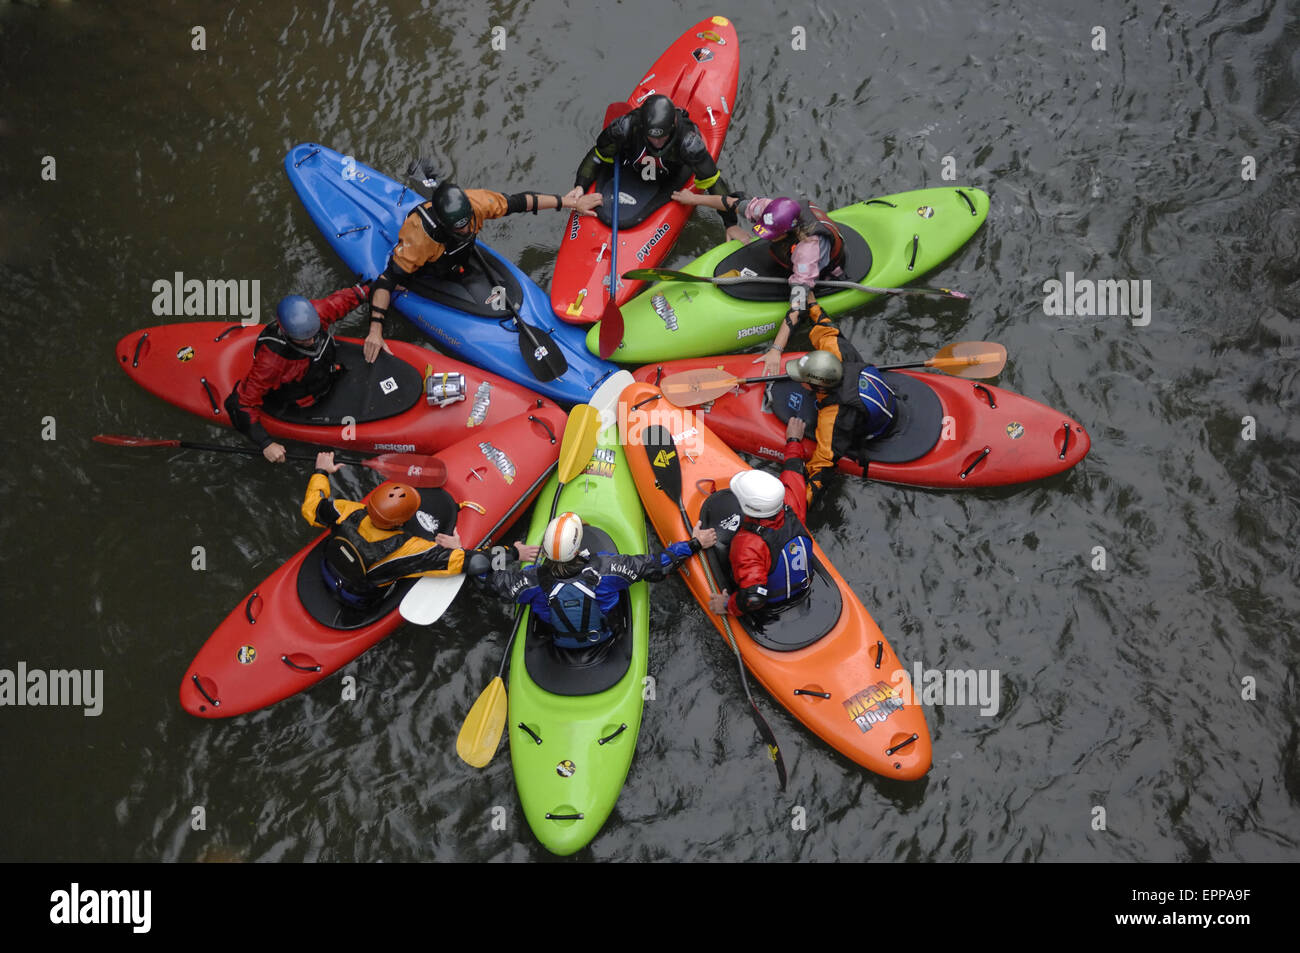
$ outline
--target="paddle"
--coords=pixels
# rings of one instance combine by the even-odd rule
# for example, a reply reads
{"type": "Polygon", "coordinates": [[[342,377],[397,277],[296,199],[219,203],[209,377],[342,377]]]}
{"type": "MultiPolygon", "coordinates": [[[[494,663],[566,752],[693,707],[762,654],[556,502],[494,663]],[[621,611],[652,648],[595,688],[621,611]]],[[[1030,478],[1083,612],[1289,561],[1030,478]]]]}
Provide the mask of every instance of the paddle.
{"type": "MultiPolygon", "coordinates": [[[[781,277],[754,276],[714,277],[695,275],[684,272],[658,268],[646,268],[626,272],[622,277],[629,280],[648,281],[686,281],[724,285],[750,283],[773,283],[788,284],[788,279],[781,277]]],[[[879,288],[848,281],[832,280],[820,280],[816,283],[821,286],[854,289],[873,294],[912,295],[935,295],[969,301],[970,296],[962,292],[949,289],[911,286],[900,288],[879,288]]]]}
{"type": "MultiPolygon", "coordinates": [[[[520,354],[527,368],[539,382],[548,382],[562,376],[568,369],[568,364],[557,344],[545,330],[526,324],[504,290],[504,282],[502,282],[502,296],[520,334],[519,341],[520,354]]],[[[476,258],[487,276],[494,281],[500,281],[488,264],[484,255],[476,246],[473,251],[476,258]]]]}
{"type": "MultiPolygon", "coordinates": [[[[942,349],[927,361],[884,365],[877,369],[884,371],[928,367],[951,375],[969,379],[988,379],[998,375],[1006,364],[1006,349],[1002,345],[991,342],[957,342],[942,349]]],[[[722,368],[701,368],[665,376],[660,385],[663,395],[679,407],[689,407],[715,400],[739,385],[787,379],[787,374],[750,377],[735,377],[722,368]]]]}
{"type": "Polygon", "coordinates": [[[617,263],[617,255],[619,232],[619,219],[621,214],[620,171],[621,162],[616,154],[613,165],[613,199],[614,207],[611,213],[611,225],[612,229],[608,299],[600,320],[600,330],[598,338],[598,355],[601,360],[608,360],[614,353],[622,342],[624,334],[624,318],[616,302],[618,278],[617,263]]]}
{"type": "MultiPolygon", "coordinates": [[[[445,463],[435,456],[407,453],[383,454],[370,459],[336,454],[335,458],[338,463],[363,465],[390,479],[402,481],[418,487],[437,487],[445,484],[447,473],[445,463]]],[[[135,436],[100,434],[93,437],[94,441],[114,446],[135,447],[166,447],[261,456],[263,452],[255,447],[197,443],[183,440],[157,439],[135,436]]],[[[315,453],[286,452],[286,459],[316,461],[315,453]]]]}
{"type": "Polygon", "coordinates": [[[403,619],[411,624],[425,626],[433,624],[445,613],[459,592],[466,578],[462,572],[451,576],[421,576],[406,594],[399,605],[399,611],[403,619]]]}
{"type": "MultiPolygon", "coordinates": [[[[642,430],[642,442],[660,489],[677,504],[684,525],[689,533],[690,521],[682,502],[682,478],[680,464],[671,432],[661,426],[651,426],[642,430]]],[[[786,787],[786,769],[775,736],[763,717],[750,691],[742,657],[730,625],[726,609],[719,616],[737,659],[742,683],[756,727],[777,769],[781,791],[786,787]]],[[[699,558],[710,593],[718,592],[707,558],[702,553],[699,558]]]]}
{"type": "MultiPolygon", "coordinates": [[[[510,655],[510,650],[522,610],[522,604],[517,610],[498,673],[474,703],[458,735],[456,746],[458,756],[470,766],[484,768],[491,760],[499,746],[506,719],[508,698],[502,676],[510,655]]],[[[595,407],[584,403],[575,407],[570,413],[562,439],[557,468],[559,483],[551,505],[550,518],[555,518],[560,492],[564,486],[582,472],[592,457],[598,437],[599,415],[595,407]]]]}

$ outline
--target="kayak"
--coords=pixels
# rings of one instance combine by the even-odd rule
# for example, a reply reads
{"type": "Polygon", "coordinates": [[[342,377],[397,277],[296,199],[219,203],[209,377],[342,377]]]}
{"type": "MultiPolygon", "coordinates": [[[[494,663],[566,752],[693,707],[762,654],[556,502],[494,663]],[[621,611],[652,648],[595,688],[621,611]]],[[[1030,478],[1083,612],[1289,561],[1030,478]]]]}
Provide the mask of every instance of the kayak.
{"type": "Polygon", "coordinates": [[[919,780],[931,767],[932,747],[924,712],[916,701],[906,669],[857,596],[814,540],[811,560],[815,569],[811,592],[793,605],[757,624],[709,612],[710,579],[735,592],[724,550],[741,521],[738,504],[728,488],[732,475],[748,468],[705,424],[699,415],[687,415],[663,399],[652,385],[638,381],[623,392],[619,418],[625,418],[623,441],[641,500],[663,543],[687,538],[690,532],[675,501],[658,487],[651,457],[666,451],[647,448],[645,436],[653,427],[665,427],[673,438],[681,471],[682,501],[691,527],[697,520],[718,531],[719,545],[688,560],[681,570],[689,589],[725,640],[729,627],[745,665],[773,697],[828,744],[859,765],[888,778],[919,780]]]}
{"type": "MultiPolygon", "coordinates": [[[[541,844],[557,855],[570,855],[592,841],[613,809],[631,766],[642,718],[643,686],[648,657],[648,583],[633,584],[622,602],[623,632],[597,649],[569,650],[556,648],[548,631],[525,608],[516,628],[510,667],[508,722],[513,771],[525,817],[541,844]]],[[[558,491],[558,512],[578,512],[584,523],[583,546],[593,552],[644,553],[648,550],[645,521],[616,427],[611,417],[585,470],[560,490],[557,473],[540,493],[527,537],[530,544],[540,544],[558,491]]],[[[630,377],[621,371],[614,388],[600,390],[613,403],[630,377]]]]}
{"type": "MultiPolygon", "coordinates": [[[[445,352],[564,404],[585,403],[616,367],[586,351],[581,330],[556,321],[545,293],[525,274],[479,239],[476,244],[496,273],[489,277],[474,267],[460,282],[421,279],[394,297],[394,306],[445,352]],[[569,364],[566,373],[544,383],[532,374],[520,353],[520,332],[494,289],[501,286],[526,323],[549,334],[569,364]]],[[[312,220],[350,271],[368,281],[384,270],[407,213],[424,200],[419,194],[356,160],[319,144],[307,143],[294,146],[283,160],[287,175],[312,220]]]]}
{"type": "MultiPolygon", "coordinates": [[[[188,713],[205,718],[231,717],[271,705],[320,681],[396,630],[403,623],[397,607],[415,580],[400,580],[377,606],[367,612],[343,607],[326,587],[319,569],[327,532],[306,546],[250,593],[208,639],[186,671],[180,687],[180,702],[188,713]]],[[[458,531],[465,547],[476,547],[501,538],[534,498],[555,465],[565,415],[550,403],[528,414],[478,430],[439,453],[449,472],[444,487],[420,489],[422,508],[405,529],[430,538],[438,532],[458,531]]]]}
{"type": "MultiPolygon", "coordinates": [[[[788,311],[789,287],[782,283],[715,285],[700,282],[660,281],[623,308],[624,338],[613,359],[628,365],[723,353],[774,339],[780,321],[788,311]]],[[[843,226],[846,280],[883,288],[899,287],[929,273],[961,248],[976,232],[988,214],[989,197],[979,189],[950,187],[917,190],[863,201],[828,213],[831,219],[843,226]]],[[[695,275],[717,277],[733,272],[785,277],[769,251],[770,243],[761,240],[745,244],[727,241],[679,270],[695,275]]],[[[818,303],[828,315],[839,315],[879,297],[856,289],[815,288],[818,303]]],[[[587,347],[597,354],[599,327],[588,332],[587,347]]]]}
{"type": "MultiPolygon", "coordinates": [[[[692,209],[671,200],[665,181],[643,180],[639,169],[624,165],[620,173],[620,202],[613,202],[612,168],[603,171],[589,191],[600,190],[605,198],[595,217],[570,215],[558,253],[551,288],[551,305],[560,320],[586,326],[599,320],[608,298],[612,209],[620,208],[618,262],[620,272],[635,268],[653,267],[664,259],[681,234],[692,209]]],[[[700,21],[681,35],[652,65],[621,108],[609,107],[604,125],[637,107],[651,94],[666,94],[678,108],[686,109],[699,129],[711,157],[718,159],[734,110],[739,71],[738,35],[728,18],[717,16],[700,21]]],[[[615,299],[620,305],[632,298],[645,283],[621,279],[615,299]]]]}
{"type": "MultiPolygon", "coordinates": [[[[466,429],[506,421],[539,406],[538,395],[522,386],[408,342],[389,341],[393,354],[381,353],[373,365],[365,364],[359,339],[337,338],[338,362],[346,369],[323,400],[309,408],[291,408],[274,417],[263,414],[262,425],[274,438],[361,451],[432,453],[466,436],[466,429]],[[463,375],[464,383],[455,399],[444,397],[449,379],[442,375],[463,375]]],[[[251,366],[255,341],[265,326],[210,322],[192,322],[151,327],[127,334],[115,346],[119,365],[139,385],[164,400],[216,424],[232,426],[224,402],[251,366]]]]}
{"type": "MultiPolygon", "coordinates": [[[[898,422],[891,432],[859,449],[860,459],[841,458],[837,468],[849,474],[883,482],[944,489],[997,486],[1040,480],[1072,468],[1089,453],[1090,435],[1077,421],[1040,403],[990,384],[936,373],[906,370],[881,373],[898,398],[898,422]]],[[[784,459],[785,427],[792,413],[805,419],[808,434],[815,434],[816,408],[809,393],[793,380],[746,384],[698,408],[711,429],[733,450],[780,461],[784,459]]],[[[701,368],[722,368],[737,378],[761,374],[750,354],[682,360],[643,367],[634,372],[636,379],[656,384],[668,375],[701,368]]],[[[783,364],[800,359],[802,351],[785,354],[783,364]]],[[[812,438],[804,441],[810,457],[816,443],[812,438]]]]}

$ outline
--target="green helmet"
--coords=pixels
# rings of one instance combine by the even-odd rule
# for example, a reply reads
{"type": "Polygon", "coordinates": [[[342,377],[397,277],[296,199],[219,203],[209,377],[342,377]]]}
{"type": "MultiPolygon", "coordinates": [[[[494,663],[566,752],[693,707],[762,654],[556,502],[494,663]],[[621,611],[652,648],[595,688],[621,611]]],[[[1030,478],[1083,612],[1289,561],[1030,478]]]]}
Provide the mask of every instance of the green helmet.
{"type": "Polygon", "coordinates": [[[828,389],[838,386],[843,378],[843,366],[841,360],[827,351],[817,350],[805,354],[796,361],[789,362],[786,367],[788,376],[798,382],[828,389]]]}

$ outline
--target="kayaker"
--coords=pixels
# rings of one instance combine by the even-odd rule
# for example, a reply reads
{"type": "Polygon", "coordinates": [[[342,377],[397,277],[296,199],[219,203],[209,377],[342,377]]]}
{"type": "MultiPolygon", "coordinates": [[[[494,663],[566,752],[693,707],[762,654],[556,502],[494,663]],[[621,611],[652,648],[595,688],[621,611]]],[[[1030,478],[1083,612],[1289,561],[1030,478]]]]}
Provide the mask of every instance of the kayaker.
{"type": "Polygon", "coordinates": [[[807,200],[784,197],[744,199],[738,194],[721,197],[678,192],[672,198],[685,204],[733,210],[743,205],[743,215],[752,225],[752,234],[771,243],[768,248],[777,264],[790,275],[790,310],[773,343],[762,356],[763,374],[769,376],[780,373],[780,359],[800,312],[817,303],[813,289],[819,279],[843,279],[845,254],[843,238],[837,226],[822,209],[807,200]]]}
{"type": "Polygon", "coordinates": [[[373,360],[382,345],[384,324],[393,293],[418,276],[426,275],[444,280],[456,280],[466,272],[466,265],[474,260],[476,236],[485,221],[516,213],[575,209],[582,215],[591,215],[602,200],[600,195],[574,197],[528,191],[507,195],[489,190],[463,189],[454,183],[444,181],[435,188],[429,201],[415,207],[404,220],[385,271],[374,280],[370,298],[370,329],[365,342],[366,360],[373,360]]]}
{"type": "MultiPolygon", "coordinates": [[[[611,167],[615,159],[632,168],[632,174],[646,181],[662,181],[674,199],[695,193],[679,191],[693,175],[695,188],[719,198],[728,195],[728,190],[698,128],[686,110],[678,108],[667,95],[658,94],[650,96],[634,109],[610,123],[599,135],[595,144],[582,161],[575,176],[575,186],[566,197],[577,199],[595,182],[601,165],[611,167]]],[[[729,240],[742,240],[744,236],[734,209],[714,204],[721,216],[729,240]]]]}
{"type": "Polygon", "coordinates": [[[615,611],[621,593],[640,580],[660,581],[689,556],[715,544],[717,531],[696,527],[689,541],[672,543],[659,555],[636,555],[590,551],[582,547],[583,525],[580,516],[568,511],[551,520],[544,533],[541,549],[547,560],[540,565],[522,565],[519,569],[494,571],[483,576],[490,591],[501,598],[529,606],[536,617],[550,628],[556,646],[567,649],[589,648],[604,643],[617,634],[618,615],[615,611]]]}
{"type": "Polygon", "coordinates": [[[817,403],[816,447],[807,467],[808,501],[823,488],[823,474],[845,456],[865,464],[859,454],[865,444],[886,434],[893,427],[897,411],[896,397],[875,365],[866,362],[817,304],[804,313],[812,323],[810,338],[814,350],[787,365],[785,373],[811,391],[817,403]]]}
{"type": "Polygon", "coordinates": [[[335,291],[323,299],[310,300],[297,294],[286,297],[279,302],[276,312],[277,320],[263,329],[256,340],[251,367],[225,401],[225,408],[235,428],[260,447],[265,458],[272,463],[284,463],[286,448],[270,436],[260,423],[262,412],[275,414],[292,404],[302,407],[311,406],[325,396],[342,368],[335,362],[336,350],[330,328],[335,322],[366,301],[368,290],[364,284],[335,291]]]}
{"type": "Polygon", "coordinates": [[[784,464],[779,478],[761,470],[743,470],[731,478],[730,487],[741,507],[742,523],[730,542],[729,559],[732,576],[738,590],[733,594],[726,589],[710,597],[710,610],[719,614],[725,611],[734,616],[741,617],[802,596],[811,584],[811,537],[805,525],[807,502],[804,468],[804,421],[792,416],[787,425],[784,464]]]}
{"type": "Polygon", "coordinates": [[[416,488],[390,480],[376,488],[364,503],[333,498],[329,476],[343,467],[335,463],[333,452],[319,452],[316,459],[316,469],[310,479],[301,508],[303,516],[313,527],[328,528],[331,534],[321,565],[322,579],[342,604],[355,608],[365,608],[379,601],[388,587],[400,579],[428,575],[436,576],[457,575],[469,568],[481,570],[491,564],[482,552],[465,552],[457,534],[436,533],[433,540],[403,531],[402,527],[416,515],[422,501],[416,488]]]}

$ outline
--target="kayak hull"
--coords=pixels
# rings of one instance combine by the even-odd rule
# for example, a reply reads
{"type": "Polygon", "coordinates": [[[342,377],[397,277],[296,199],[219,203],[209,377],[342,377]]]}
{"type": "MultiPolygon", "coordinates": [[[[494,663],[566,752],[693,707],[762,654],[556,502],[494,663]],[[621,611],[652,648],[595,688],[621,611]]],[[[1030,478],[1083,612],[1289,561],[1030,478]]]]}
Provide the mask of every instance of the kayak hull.
{"type": "MultiPolygon", "coordinates": [[[[958,489],[1007,485],[1043,479],[1065,471],[1080,463],[1090,450],[1090,435],[1079,422],[1045,405],[983,381],[973,381],[933,372],[901,371],[897,373],[922,383],[937,399],[936,443],[919,458],[898,462],[843,457],[836,466],[845,473],[881,482],[944,489],[958,489]]],[[[709,403],[696,408],[710,428],[733,450],[775,460],[783,459],[786,423],[774,413],[766,383],[744,384],[709,403]]],[[[752,355],[731,355],[720,358],[699,358],[648,365],[633,372],[636,379],[653,383],[683,371],[719,368],[738,378],[759,374],[752,355]]],[[[804,352],[787,352],[782,365],[798,360],[804,352]]],[[[804,440],[810,457],[815,447],[815,439],[804,440]]]]}
{"type": "MultiPolygon", "coordinates": [[[[772,696],[823,740],[854,762],[883,776],[911,781],[923,777],[931,765],[932,746],[922,707],[917,703],[905,667],[859,600],[814,540],[813,555],[826,571],[841,601],[840,615],[825,635],[803,648],[778,652],[760,645],[739,619],[715,615],[706,607],[715,583],[701,556],[691,557],[681,572],[693,596],[729,645],[729,628],[746,667],[772,696]]],[[[676,503],[655,485],[654,473],[644,449],[641,435],[649,426],[662,425],[675,435],[682,476],[683,506],[693,527],[711,490],[726,488],[734,474],[748,467],[710,431],[699,415],[687,415],[655,395],[660,393],[649,384],[637,382],[622,392],[620,415],[629,464],[645,509],[664,543],[689,536],[676,503]]]]}
{"type": "MultiPolygon", "coordinates": [[[[686,109],[699,129],[709,153],[718,159],[734,111],[739,72],[738,37],[734,26],[724,17],[710,17],[699,22],[683,33],[654,63],[627,99],[627,110],[634,109],[653,92],[668,95],[678,107],[686,109]]],[[[611,228],[593,216],[580,217],[574,212],[567,222],[557,258],[549,301],[556,315],[565,322],[587,326],[599,320],[608,298],[611,228]]],[[[618,271],[655,266],[664,259],[680,236],[692,209],[670,200],[635,225],[619,228],[618,271]]],[[[645,283],[621,279],[614,301],[620,305],[633,298],[645,283]]]]}
{"type": "MultiPolygon", "coordinates": [[[[612,359],[625,364],[640,364],[730,352],[773,339],[788,306],[788,292],[780,285],[772,285],[774,300],[748,300],[739,296],[740,286],[725,287],[700,282],[668,281],[658,282],[623,308],[624,338],[612,359]]],[[[860,202],[827,213],[865,240],[866,252],[860,252],[848,263],[849,279],[872,287],[893,288],[914,282],[946,261],[972,237],[988,216],[989,198],[980,189],[951,187],[915,190],[860,202]],[[856,263],[869,264],[865,274],[855,270],[856,263]]],[[[709,278],[731,269],[725,260],[745,247],[739,242],[726,242],[678,270],[709,278]]],[[[823,289],[816,297],[826,314],[834,316],[865,305],[880,296],[852,289],[823,289]]],[[[598,351],[599,327],[588,332],[587,345],[594,354],[598,351]]],[[[749,250],[762,262],[761,245],[749,250]]],[[[757,287],[748,285],[745,294],[757,287]]]]}

